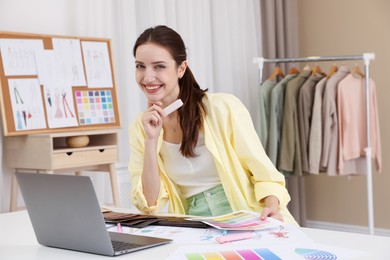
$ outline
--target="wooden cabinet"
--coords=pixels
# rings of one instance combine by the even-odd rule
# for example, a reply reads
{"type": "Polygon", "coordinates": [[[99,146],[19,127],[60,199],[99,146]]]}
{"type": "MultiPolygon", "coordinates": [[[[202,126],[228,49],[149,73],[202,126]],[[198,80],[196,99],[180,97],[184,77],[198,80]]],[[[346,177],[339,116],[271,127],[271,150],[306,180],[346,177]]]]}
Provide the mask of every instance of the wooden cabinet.
{"type": "MultiPolygon", "coordinates": [[[[79,132],[61,133],[39,134],[4,137],[4,145],[5,161],[7,166],[15,171],[21,171],[35,173],[50,173],[73,172],[78,175],[82,171],[91,171],[106,172],[110,174],[110,177],[113,199],[115,206],[119,206],[119,196],[116,177],[115,164],[118,161],[117,130],[109,130],[85,131],[79,132]],[[68,137],[86,135],[90,138],[87,146],[76,148],[72,148],[67,145],[66,140],[68,137]]],[[[10,210],[14,212],[17,208],[17,201],[18,187],[16,179],[13,173],[11,193],[11,201],[10,210]]]]}

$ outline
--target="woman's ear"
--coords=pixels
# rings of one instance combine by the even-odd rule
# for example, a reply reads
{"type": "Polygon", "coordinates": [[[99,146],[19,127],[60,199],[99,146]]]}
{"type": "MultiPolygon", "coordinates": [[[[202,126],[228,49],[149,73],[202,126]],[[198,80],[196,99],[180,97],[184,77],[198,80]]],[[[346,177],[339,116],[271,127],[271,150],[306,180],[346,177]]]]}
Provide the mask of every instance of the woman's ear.
{"type": "Polygon", "coordinates": [[[183,61],[180,65],[178,70],[179,78],[182,78],[185,72],[188,65],[187,61],[185,61],[187,60],[183,61]]]}

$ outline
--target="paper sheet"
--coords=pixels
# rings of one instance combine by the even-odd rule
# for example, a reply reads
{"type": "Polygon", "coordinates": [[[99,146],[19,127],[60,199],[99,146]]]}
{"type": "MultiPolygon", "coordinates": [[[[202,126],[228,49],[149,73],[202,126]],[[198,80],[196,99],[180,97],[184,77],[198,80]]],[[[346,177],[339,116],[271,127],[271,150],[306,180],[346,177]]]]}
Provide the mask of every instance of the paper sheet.
{"type": "Polygon", "coordinates": [[[275,245],[271,246],[264,246],[260,244],[256,246],[221,246],[217,247],[187,246],[180,247],[170,255],[167,259],[172,260],[181,260],[202,259],[206,260],[217,259],[225,260],[236,259],[268,259],[272,260],[287,259],[291,260],[314,259],[322,260],[323,259],[332,260],[341,259],[345,260],[352,259],[366,255],[366,252],[318,244],[313,243],[311,244],[299,244],[283,246],[279,246],[275,245]]]}
{"type": "Polygon", "coordinates": [[[260,213],[251,211],[241,210],[224,215],[209,217],[198,217],[188,218],[188,220],[202,221],[202,222],[206,223],[211,226],[219,229],[230,230],[258,230],[271,228],[276,226],[280,226],[284,223],[273,218],[268,218],[264,221],[260,220],[260,213]]]}

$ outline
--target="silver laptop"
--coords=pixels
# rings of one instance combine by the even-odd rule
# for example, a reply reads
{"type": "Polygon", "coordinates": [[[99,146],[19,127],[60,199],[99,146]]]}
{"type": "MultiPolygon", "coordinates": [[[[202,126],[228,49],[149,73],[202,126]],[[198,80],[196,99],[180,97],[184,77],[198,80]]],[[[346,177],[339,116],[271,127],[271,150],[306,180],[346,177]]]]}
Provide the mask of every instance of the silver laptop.
{"type": "Polygon", "coordinates": [[[165,244],[173,240],[168,239],[134,235],[133,234],[112,232],[107,231],[106,225],[96,195],[91,179],[86,176],[79,176],[50,174],[16,173],[16,175],[20,188],[38,243],[47,246],[110,256],[114,256],[156,246],[165,244]]]}

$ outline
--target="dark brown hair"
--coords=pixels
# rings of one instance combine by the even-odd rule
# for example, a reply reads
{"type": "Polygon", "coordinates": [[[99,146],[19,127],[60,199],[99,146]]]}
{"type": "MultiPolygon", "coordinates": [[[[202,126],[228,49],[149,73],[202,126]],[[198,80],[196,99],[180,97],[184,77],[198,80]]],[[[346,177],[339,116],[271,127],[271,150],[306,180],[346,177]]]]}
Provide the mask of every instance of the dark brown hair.
{"type": "MultiPolygon", "coordinates": [[[[178,111],[179,121],[183,134],[180,150],[183,156],[188,157],[195,157],[194,149],[197,143],[200,131],[203,125],[203,115],[205,115],[205,110],[202,99],[208,89],[202,90],[195,79],[188,65],[183,76],[179,81],[180,92],[179,93],[179,97],[184,103],[182,107],[178,111]]],[[[177,66],[181,65],[187,58],[185,45],[180,35],[172,29],[163,25],[158,26],[146,29],[138,38],[133,48],[133,54],[135,58],[137,48],[142,44],[153,43],[161,46],[167,49],[175,61],[177,66]]]]}

